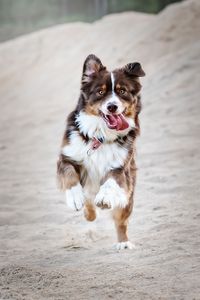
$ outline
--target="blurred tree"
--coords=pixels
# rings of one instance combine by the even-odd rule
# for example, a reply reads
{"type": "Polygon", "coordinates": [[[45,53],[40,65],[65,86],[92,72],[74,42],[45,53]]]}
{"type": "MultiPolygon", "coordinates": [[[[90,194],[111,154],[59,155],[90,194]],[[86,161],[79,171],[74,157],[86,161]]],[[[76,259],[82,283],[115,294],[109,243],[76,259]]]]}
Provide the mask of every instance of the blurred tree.
{"type": "Polygon", "coordinates": [[[99,16],[103,16],[107,14],[108,12],[108,0],[104,0],[98,1],[100,0],[96,0],[94,1],[95,7],[95,15],[98,19],[99,16]]]}
{"type": "Polygon", "coordinates": [[[26,33],[55,24],[76,21],[84,21],[91,22],[109,13],[113,13],[132,10],[156,13],[170,3],[176,2],[182,0],[107,0],[0,0],[0,41],[1,41],[26,33]]]}

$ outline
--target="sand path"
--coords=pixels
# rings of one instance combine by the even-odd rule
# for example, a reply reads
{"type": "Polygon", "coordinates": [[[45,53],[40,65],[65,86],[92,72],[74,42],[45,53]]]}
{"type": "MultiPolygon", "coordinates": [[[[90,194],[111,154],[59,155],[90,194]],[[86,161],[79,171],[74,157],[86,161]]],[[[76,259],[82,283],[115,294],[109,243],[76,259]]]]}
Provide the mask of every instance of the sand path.
{"type": "Polygon", "coordinates": [[[77,299],[200,299],[200,261],[199,250],[200,246],[199,229],[200,213],[199,209],[200,175],[200,87],[200,2],[196,0],[189,0],[169,7],[156,16],[134,13],[127,13],[109,16],[91,25],[79,23],[59,26],[22,37],[0,45],[0,101],[1,105],[0,148],[1,167],[0,172],[0,299],[54,299],[58,300],[77,299]],[[112,221],[108,218],[109,212],[101,213],[94,224],[86,223],[81,213],[75,213],[66,208],[64,195],[57,190],[55,180],[56,162],[66,116],[74,106],[78,98],[80,78],[83,60],[90,53],[95,53],[110,69],[137,60],[142,63],[147,74],[143,82],[143,111],[141,115],[142,134],[137,143],[138,176],[134,212],[130,222],[130,238],[136,245],[136,250],[117,252],[111,248],[115,240],[115,233],[112,221]]]}

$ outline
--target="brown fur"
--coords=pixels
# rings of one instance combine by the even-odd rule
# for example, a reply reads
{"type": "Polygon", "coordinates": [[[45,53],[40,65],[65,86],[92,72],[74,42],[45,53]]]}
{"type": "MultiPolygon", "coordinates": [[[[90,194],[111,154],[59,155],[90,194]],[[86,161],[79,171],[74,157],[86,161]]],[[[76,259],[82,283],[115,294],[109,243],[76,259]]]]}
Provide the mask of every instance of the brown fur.
{"type": "Polygon", "coordinates": [[[84,210],[84,214],[85,218],[89,221],[94,221],[96,218],[96,210],[94,205],[91,201],[87,200],[85,201],[84,210]]]}
{"type": "Polygon", "coordinates": [[[77,184],[79,182],[80,178],[77,172],[71,162],[69,162],[65,159],[64,159],[62,155],[61,155],[57,163],[57,177],[59,186],[62,191],[64,191],[71,188],[77,184]]]}

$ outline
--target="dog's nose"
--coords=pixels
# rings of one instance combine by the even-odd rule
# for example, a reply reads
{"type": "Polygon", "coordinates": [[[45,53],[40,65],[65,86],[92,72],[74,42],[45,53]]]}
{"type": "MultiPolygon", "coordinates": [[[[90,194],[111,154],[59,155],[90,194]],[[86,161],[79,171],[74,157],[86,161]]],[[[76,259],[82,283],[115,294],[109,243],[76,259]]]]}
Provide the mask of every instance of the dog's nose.
{"type": "Polygon", "coordinates": [[[107,105],[107,108],[109,112],[113,113],[117,111],[118,107],[116,104],[112,103],[111,103],[107,105]]]}

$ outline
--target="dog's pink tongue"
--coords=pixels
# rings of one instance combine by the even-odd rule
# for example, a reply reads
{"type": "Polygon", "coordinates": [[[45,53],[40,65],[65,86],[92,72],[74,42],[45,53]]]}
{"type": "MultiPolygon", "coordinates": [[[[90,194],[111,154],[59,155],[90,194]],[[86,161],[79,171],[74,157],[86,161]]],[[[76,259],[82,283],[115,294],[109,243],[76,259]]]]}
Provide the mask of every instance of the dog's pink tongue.
{"type": "Polygon", "coordinates": [[[108,116],[110,128],[115,129],[118,131],[121,130],[127,129],[129,126],[128,122],[126,120],[122,114],[118,115],[110,115],[108,116]]]}

